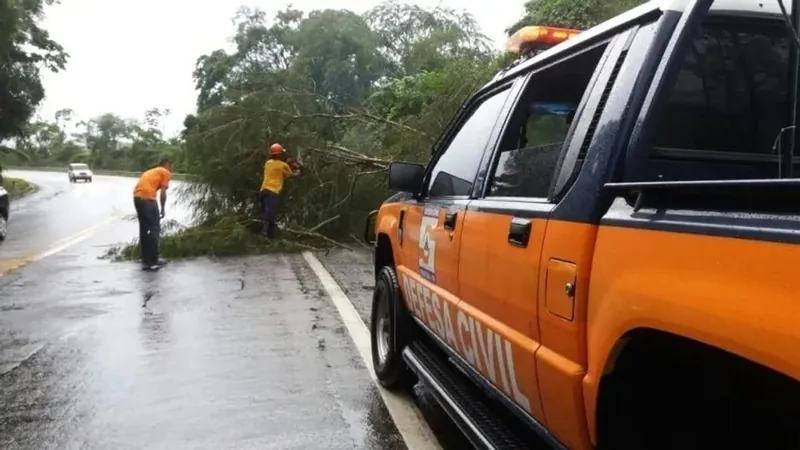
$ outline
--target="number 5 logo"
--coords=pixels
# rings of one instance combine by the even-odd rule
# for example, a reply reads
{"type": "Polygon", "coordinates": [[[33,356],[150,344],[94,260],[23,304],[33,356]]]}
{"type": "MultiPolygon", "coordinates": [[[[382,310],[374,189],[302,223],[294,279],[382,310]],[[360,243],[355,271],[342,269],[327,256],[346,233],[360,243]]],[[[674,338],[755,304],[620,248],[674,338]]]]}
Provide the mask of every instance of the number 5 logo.
{"type": "Polygon", "coordinates": [[[420,275],[432,282],[435,282],[435,246],[436,242],[433,233],[434,228],[438,225],[439,217],[439,210],[426,208],[423,215],[420,226],[419,244],[420,254],[419,261],[420,275]]]}

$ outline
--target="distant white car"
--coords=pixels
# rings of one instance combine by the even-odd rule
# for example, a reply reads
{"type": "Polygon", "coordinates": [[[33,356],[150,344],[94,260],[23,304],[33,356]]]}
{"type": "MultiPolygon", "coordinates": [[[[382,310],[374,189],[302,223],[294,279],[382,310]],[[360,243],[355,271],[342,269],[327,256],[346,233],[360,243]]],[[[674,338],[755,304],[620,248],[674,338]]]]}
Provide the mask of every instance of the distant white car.
{"type": "Polygon", "coordinates": [[[85,181],[92,182],[93,174],[88,165],[81,163],[74,163],[69,165],[68,172],[68,176],[71,183],[77,182],[77,180],[81,180],[85,181]]]}

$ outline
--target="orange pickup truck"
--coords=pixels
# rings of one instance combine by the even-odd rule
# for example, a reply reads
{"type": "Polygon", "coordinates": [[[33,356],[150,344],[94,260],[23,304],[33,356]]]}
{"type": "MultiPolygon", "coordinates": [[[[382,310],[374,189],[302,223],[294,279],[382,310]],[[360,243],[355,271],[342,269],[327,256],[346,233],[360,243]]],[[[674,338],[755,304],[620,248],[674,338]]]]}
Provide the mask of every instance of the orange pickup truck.
{"type": "MultiPolygon", "coordinates": [[[[423,381],[473,444],[481,448],[528,448],[545,442],[559,449],[800,449],[800,289],[800,179],[791,177],[797,166],[793,128],[797,121],[797,51],[788,16],[775,0],[654,0],[525,59],[504,71],[468,100],[445,131],[428,166],[397,161],[389,167],[389,187],[396,192],[366,222],[374,248],[376,282],[371,321],[373,363],[378,379],[386,388],[401,388],[423,381]]],[[[515,38],[517,44],[543,32],[527,29],[515,38]]]]}

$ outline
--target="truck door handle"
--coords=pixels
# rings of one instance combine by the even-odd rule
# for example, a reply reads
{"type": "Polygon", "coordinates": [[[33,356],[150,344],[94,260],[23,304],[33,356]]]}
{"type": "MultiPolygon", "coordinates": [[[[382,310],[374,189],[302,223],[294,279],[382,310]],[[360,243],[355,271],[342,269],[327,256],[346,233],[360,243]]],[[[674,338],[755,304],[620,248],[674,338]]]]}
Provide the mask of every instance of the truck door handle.
{"type": "Polygon", "coordinates": [[[508,236],[508,241],[511,245],[524,248],[527,247],[532,227],[532,223],[530,219],[513,218],[510,225],[508,236]]]}
{"type": "Polygon", "coordinates": [[[445,215],[444,224],[444,228],[447,230],[452,231],[455,229],[457,218],[457,212],[447,212],[445,215]]]}

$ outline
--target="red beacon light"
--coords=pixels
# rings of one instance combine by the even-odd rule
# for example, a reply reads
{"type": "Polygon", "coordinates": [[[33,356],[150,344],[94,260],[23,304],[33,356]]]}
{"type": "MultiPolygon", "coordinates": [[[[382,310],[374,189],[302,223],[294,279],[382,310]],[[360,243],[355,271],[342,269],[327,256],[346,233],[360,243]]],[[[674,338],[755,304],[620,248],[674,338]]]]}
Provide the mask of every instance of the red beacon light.
{"type": "Polygon", "coordinates": [[[511,36],[506,44],[506,49],[511,53],[520,55],[543,50],[549,48],[574,37],[580,33],[580,30],[562,28],[539,26],[528,26],[522,28],[511,36]]]}

